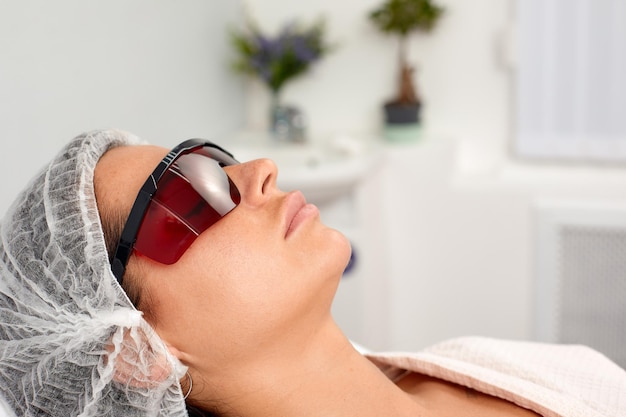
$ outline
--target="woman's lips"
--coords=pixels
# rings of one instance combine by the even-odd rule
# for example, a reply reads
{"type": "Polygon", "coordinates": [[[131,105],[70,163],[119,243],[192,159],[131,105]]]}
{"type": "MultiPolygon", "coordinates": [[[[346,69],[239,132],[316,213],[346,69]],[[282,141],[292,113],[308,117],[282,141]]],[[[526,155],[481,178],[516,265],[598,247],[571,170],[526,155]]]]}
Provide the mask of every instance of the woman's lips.
{"type": "Polygon", "coordinates": [[[286,226],[285,239],[301,224],[307,219],[318,214],[318,210],[316,206],[312,204],[307,204],[306,200],[300,191],[294,191],[288,195],[286,203],[287,207],[285,216],[286,222],[285,221],[286,226]]]}

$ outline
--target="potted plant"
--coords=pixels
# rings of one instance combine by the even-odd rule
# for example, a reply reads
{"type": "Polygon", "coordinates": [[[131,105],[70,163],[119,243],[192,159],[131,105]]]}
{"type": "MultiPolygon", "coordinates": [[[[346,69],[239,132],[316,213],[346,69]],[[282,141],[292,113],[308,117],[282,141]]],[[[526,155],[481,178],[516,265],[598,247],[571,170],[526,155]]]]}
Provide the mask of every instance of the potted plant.
{"type": "Polygon", "coordinates": [[[302,134],[300,125],[302,117],[298,109],[280,103],[280,94],[287,82],[306,73],[313,64],[324,56],[331,49],[325,38],[325,23],[324,19],[319,19],[310,25],[306,26],[293,23],[285,25],[276,36],[269,36],[265,34],[253,23],[249,21],[245,29],[231,31],[231,41],[237,54],[232,66],[236,72],[254,76],[261,80],[267,87],[271,94],[270,128],[274,136],[280,139],[289,139],[302,134]]]}
{"type": "Polygon", "coordinates": [[[414,67],[408,62],[408,39],[410,34],[417,31],[430,32],[434,27],[445,10],[430,0],[387,0],[378,8],[370,12],[369,18],[382,32],[399,35],[399,70],[398,89],[396,97],[384,105],[385,113],[385,121],[388,126],[416,126],[420,121],[421,100],[416,90],[413,80],[414,67]]]}

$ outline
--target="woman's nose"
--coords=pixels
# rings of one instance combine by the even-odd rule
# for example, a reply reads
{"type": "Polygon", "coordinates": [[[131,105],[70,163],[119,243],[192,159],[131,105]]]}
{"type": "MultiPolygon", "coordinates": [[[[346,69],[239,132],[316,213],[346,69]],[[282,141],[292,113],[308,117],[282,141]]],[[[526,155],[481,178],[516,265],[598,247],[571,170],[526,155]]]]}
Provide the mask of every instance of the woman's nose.
{"type": "Polygon", "coordinates": [[[277,190],[276,183],[278,171],[276,164],[271,159],[258,159],[226,167],[225,168],[227,174],[235,184],[240,192],[242,200],[250,204],[260,204],[267,200],[273,192],[277,190]]]}

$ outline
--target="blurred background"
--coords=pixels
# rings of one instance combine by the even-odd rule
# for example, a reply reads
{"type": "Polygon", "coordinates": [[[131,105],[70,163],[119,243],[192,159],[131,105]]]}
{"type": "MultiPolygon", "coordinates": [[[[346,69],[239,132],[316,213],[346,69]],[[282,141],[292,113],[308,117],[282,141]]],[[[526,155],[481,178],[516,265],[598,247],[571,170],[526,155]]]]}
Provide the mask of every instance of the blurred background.
{"type": "Polygon", "coordinates": [[[350,338],[372,349],[417,349],[447,338],[464,335],[591,344],[626,367],[626,273],[626,0],[437,0],[444,11],[432,31],[411,33],[406,56],[414,68],[412,77],[422,102],[418,130],[400,140],[390,138],[381,106],[395,96],[398,74],[398,38],[380,31],[368,17],[384,0],[307,1],[267,0],[202,1],[116,0],[101,2],[78,0],[0,0],[0,138],[2,145],[0,214],[4,213],[19,190],[65,142],[84,131],[112,127],[129,131],[151,142],[168,148],[189,137],[206,137],[234,150],[241,160],[266,155],[277,159],[282,188],[302,188],[309,199],[319,205],[324,221],[344,232],[352,241],[355,261],[342,280],[334,307],[335,316],[350,338]],[[236,55],[229,33],[252,20],[269,35],[293,21],[310,21],[325,18],[325,36],[334,47],[326,55],[281,90],[280,101],[297,107],[305,119],[303,143],[279,143],[269,133],[272,96],[261,79],[243,76],[231,67],[236,55]]]}

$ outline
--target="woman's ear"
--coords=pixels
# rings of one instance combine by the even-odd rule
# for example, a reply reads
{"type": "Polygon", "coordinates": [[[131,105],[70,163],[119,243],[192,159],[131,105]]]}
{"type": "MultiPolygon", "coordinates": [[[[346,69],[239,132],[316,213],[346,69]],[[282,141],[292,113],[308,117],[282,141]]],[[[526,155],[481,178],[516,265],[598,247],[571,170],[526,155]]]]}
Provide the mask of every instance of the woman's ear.
{"type": "MultiPolygon", "coordinates": [[[[107,347],[108,353],[106,361],[112,363],[113,371],[113,379],[121,384],[139,388],[146,388],[155,387],[170,377],[175,370],[165,351],[156,351],[152,348],[149,338],[142,329],[134,327],[121,329],[113,335],[111,342],[107,347]]],[[[168,346],[173,355],[178,358],[179,351],[168,346]]]]}
{"type": "Polygon", "coordinates": [[[182,362],[182,352],[177,348],[173,346],[166,342],[166,346],[171,354],[175,357],[180,361],[182,362]]]}

